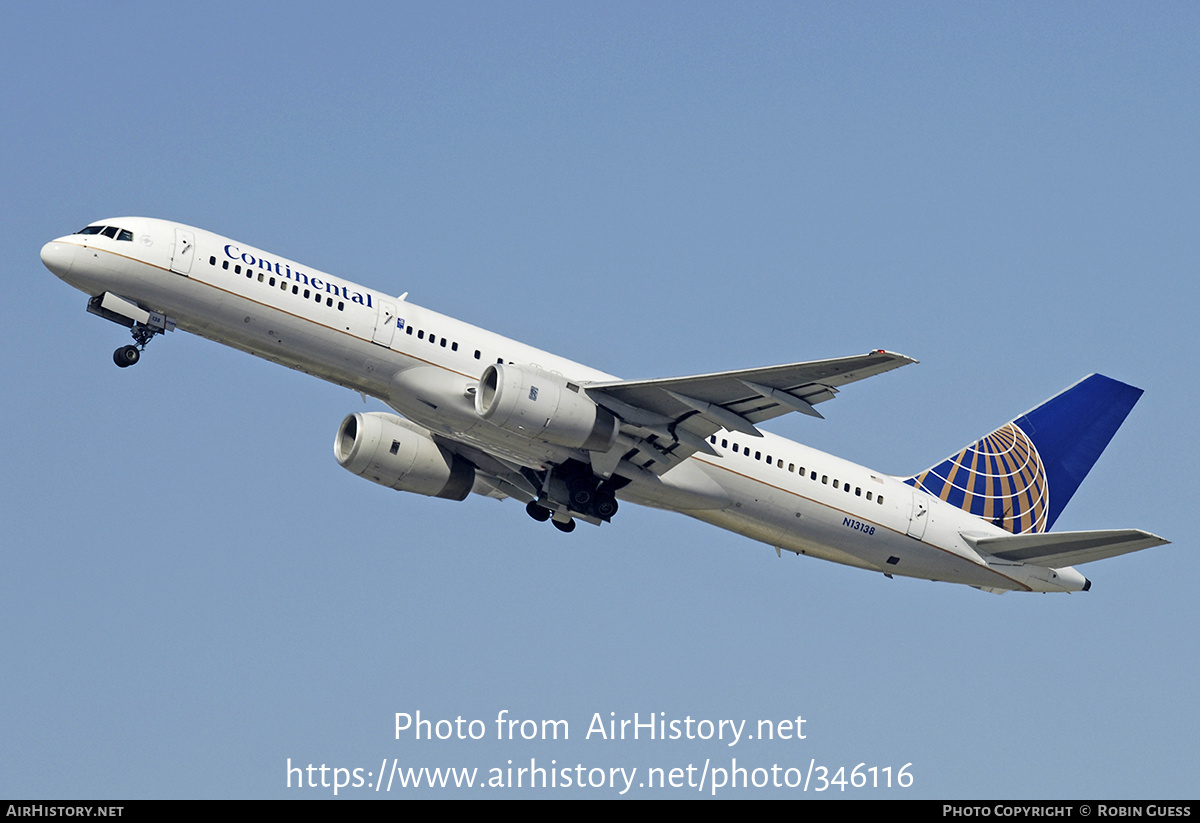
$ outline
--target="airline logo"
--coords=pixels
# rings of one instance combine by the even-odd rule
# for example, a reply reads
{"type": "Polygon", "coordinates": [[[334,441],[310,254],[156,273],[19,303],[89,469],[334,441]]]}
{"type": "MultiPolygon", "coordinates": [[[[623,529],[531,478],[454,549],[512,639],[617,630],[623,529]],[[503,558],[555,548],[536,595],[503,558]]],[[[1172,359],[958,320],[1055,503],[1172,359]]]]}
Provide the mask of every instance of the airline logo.
{"type": "Polygon", "coordinates": [[[339,296],[348,301],[371,307],[373,306],[370,294],[350,289],[347,285],[339,285],[333,282],[308,275],[298,270],[292,270],[289,263],[273,261],[261,256],[256,257],[249,252],[242,252],[238,246],[233,244],[226,244],[223,249],[228,258],[242,263],[251,268],[255,267],[293,281],[309,286],[317,291],[322,291],[335,296],[339,296]]]}
{"type": "Polygon", "coordinates": [[[1015,424],[1009,423],[932,468],[905,482],[1014,533],[1042,532],[1046,531],[1049,494],[1045,466],[1031,439],[1015,424]]]}

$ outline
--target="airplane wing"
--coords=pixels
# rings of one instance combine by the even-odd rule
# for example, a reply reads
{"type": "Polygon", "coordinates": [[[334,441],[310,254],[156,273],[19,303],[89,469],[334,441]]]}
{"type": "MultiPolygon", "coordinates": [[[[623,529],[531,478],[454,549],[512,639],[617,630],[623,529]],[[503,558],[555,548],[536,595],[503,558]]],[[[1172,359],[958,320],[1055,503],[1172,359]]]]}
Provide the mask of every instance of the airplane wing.
{"type": "Polygon", "coordinates": [[[593,463],[600,471],[624,458],[659,475],[698,451],[716,455],[706,439],[723,428],[753,437],[762,437],[755,424],[794,411],[821,418],[814,405],[833,398],[841,386],[915,362],[911,357],[878,349],[864,355],[675,378],[587,383],[583,388],[588,396],[618,417],[622,424],[621,453],[608,462],[593,454],[593,463]]]}
{"type": "Polygon", "coordinates": [[[1031,533],[980,538],[962,536],[979,551],[1003,560],[1031,563],[1052,568],[1077,565],[1166,544],[1170,542],[1151,533],[1135,529],[1091,531],[1031,533]]]}

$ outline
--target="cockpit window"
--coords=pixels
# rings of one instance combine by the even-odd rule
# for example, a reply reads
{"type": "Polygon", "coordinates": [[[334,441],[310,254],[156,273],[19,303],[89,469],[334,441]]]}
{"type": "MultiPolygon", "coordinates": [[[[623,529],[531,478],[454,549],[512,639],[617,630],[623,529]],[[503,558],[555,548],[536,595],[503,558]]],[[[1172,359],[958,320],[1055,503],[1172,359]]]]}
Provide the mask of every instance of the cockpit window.
{"type": "Polygon", "coordinates": [[[107,237],[121,241],[133,241],[133,233],[129,230],[111,226],[107,226],[91,225],[80,230],[75,234],[82,235],[95,235],[100,234],[107,237]]]}

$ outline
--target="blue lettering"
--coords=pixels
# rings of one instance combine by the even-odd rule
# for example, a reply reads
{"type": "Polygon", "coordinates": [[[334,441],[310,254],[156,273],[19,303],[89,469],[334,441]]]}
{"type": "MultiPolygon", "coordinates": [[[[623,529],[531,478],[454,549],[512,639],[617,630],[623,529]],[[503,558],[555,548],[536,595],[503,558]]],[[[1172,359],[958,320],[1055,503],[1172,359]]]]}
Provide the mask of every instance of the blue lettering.
{"type": "Polygon", "coordinates": [[[315,277],[311,277],[300,271],[291,269],[289,264],[258,257],[248,252],[241,252],[240,247],[232,243],[224,245],[223,251],[229,259],[239,260],[249,266],[255,266],[267,271],[340,297],[355,303],[373,308],[373,302],[370,294],[365,295],[356,291],[352,293],[346,285],[338,285],[315,277]]]}

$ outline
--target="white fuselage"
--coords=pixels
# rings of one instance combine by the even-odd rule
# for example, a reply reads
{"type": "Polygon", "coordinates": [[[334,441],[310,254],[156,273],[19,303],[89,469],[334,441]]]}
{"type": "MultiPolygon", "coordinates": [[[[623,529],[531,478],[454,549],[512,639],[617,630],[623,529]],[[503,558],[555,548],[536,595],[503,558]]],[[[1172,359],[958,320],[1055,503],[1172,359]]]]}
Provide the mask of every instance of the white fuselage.
{"type": "MultiPolygon", "coordinates": [[[[41,254],[49,269],[88,295],[111,293],[173,318],[182,329],[381,399],[418,425],[512,464],[541,469],[581,456],[578,451],[500,429],[477,415],[472,397],[484,368],[498,362],[536,366],[582,384],[617,378],[391,296],[202,230],[149,218],[121,218],[106,222],[130,228],[134,241],[96,235],[70,235],[48,243],[41,254]]],[[[723,430],[708,440],[718,456],[699,453],[660,476],[624,463],[615,472],[630,481],[617,495],[630,502],[674,510],[776,547],[889,574],[961,583],[996,590],[1072,591],[1084,587],[1085,579],[1071,568],[1052,570],[980,556],[961,535],[990,536],[1007,532],[891,477],[768,433],[760,438],[723,430]]]]}

